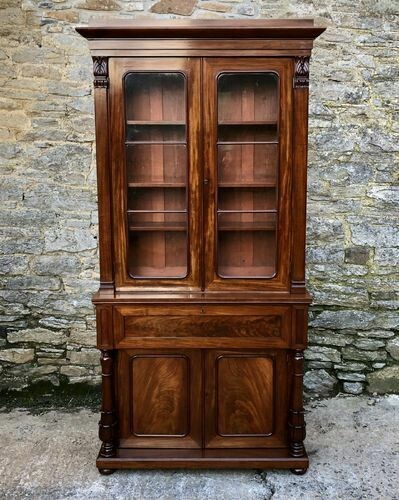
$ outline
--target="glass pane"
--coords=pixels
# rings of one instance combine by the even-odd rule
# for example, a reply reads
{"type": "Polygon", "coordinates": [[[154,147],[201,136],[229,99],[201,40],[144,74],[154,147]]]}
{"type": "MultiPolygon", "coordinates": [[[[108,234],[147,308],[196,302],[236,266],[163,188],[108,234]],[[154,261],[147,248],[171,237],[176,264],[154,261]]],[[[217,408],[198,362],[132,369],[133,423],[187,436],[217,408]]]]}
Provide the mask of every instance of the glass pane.
{"type": "Polygon", "coordinates": [[[185,79],[183,74],[177,73],[144,73],[129,73],[125,78],[126,110],[126,117],[127,121],[147,121],[180,123],[184,124],[186,120],[185,95],[185,79]]]}
{"type": "Polygon", "coordinates": [[[187,154],[185,145],[147,145],[142,144],[138,145],[128,145],[126,153],[127,155],[127,169],[128,183],[133,187],[136,185],[153,185],[160,184],[164,186],[171,184],[172,186],[186,185],[186,176],[187,154]]]}
{"type": "Polygon", "coordinates": [[[168,124],[162,125],[147,125],[149,124],[144,125],[128,124],[127,129],[127,141],[134,143],[134,142],[155,143],[184,143],[185,139],[185,126],[168,124]]]}
{"type": "Polygon", "coordinates": [[[129,234],[128,263],[129,274],[135,278],[182,278],[187,275],[188,265],[188,222],[186,186],[187,180],[186,111],[186,84],[184,75],[177,73],[147,73],[129,73],[125,78],[126,118],[126,154],[127,196],[127,218],[129,234]]]}
{"type": "Polygon", "coordinates": [[[233,124],[252,123],[260,124],[269,123],[273,124],[277,123],[278,117],[278,76],[273,73],[225,73],[220,76],[218,80],[218,120],[219,124],[233,124]]]}
{"type": "Polygon", "coordinates": [[[262,185],[269,185],[274,186],[276,182],[278,159],[278,144],[258,144],[230,145],[218,145],[218,174],[219,186],[227,184],[233,186],[238,185],[243,186],[262,185]]]}
{"type": "Polygon", "coordinates": [[[273,73],[227,73],[220,76],[218,82],[218,178],[217,223],[218,236],[217,245],[217,273],[224,278],[272,278],[276,271],[277,205],[277,187],[279,147],[278,142],[279,119],[278,76],[273,73]]]}
{"type": "Polygon", "coordinates": [[[276,248],[276,213],[240,213],[218,213],[218,274],[225,278],[269,278],[274,276],[275,272],[276,248]]]}
{"type": "Polygon", "coordinates": [[[243,125],[232,124],[228,125],[218,125],[218,142],[221,143],[261,143],[266,142],[271,143],[276,142],[277,134],[277,129],[276,125],[261,125],[247,124],[243,125]]]}
{"type": "Polygon", "coordinates": [[[275,211],[276,207],[276,193],[275,189],[250,188],[219,188],[218,195],[218,201],[219,211],[223,211],[225,210],[232,211],[243,210],[247,211],[256,210],[271,210],[275,211]]]}
{"type": "Polygon", "coordinates": [[[129,243],[129,270],[132,277],[139,278],[184,278],[187,273],[187,231],[162,231],[158,229],[154,230],[139,230],[130,232],[129,243]]]}

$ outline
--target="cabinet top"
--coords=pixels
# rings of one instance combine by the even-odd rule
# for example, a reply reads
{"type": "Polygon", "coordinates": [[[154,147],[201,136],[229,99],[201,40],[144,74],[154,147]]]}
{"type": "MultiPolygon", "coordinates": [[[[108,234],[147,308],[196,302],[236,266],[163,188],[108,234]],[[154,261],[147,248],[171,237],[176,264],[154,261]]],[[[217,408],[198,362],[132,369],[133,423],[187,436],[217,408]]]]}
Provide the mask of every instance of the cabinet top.
{"type": "Polygon", "coordinates": [[[106,19],[90,21],[88,26],[76,27],[77,32],[88,39],[153,38],[205,38],[209,39],[220,38],[255,38],[278,39],[314,39],[324,32],[326,28],[314,26],[314,19],[260,19],[248,21],[239,19],[233,20],[161,20],[148,18],[137,20],[124,20],[106,19]]]}

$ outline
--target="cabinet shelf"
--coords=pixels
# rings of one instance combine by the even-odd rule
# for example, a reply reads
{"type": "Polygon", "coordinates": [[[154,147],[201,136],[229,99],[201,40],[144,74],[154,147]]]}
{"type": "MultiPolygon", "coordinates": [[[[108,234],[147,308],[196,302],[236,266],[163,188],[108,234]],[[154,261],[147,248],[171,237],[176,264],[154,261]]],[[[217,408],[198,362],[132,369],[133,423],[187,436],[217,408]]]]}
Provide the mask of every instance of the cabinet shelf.
{"type": "Polygon", "coordinates": [[[272,126],[277,126],[278,121],[265,121],[261,120],[257,121],[258,120],[240,121],[219,120],[218,125],[226,126],[230,125],[235,126],[257,126],[261,125],[272,126]]]}
{"type": "Polygon", "coordinates": [[[249,145],[268,144],[279,144],[279,142],[277,141],[233,141],[229,140],[231,141],[218,141],[217,143],[218,147],[220,145],[237,145],[235,146],[242,145],[249,145]]]}
{"type": "Polygon", "coordinates": [[[219,188],[275,188],[276,186],[276,182],[274,181],[261,181],[257,182],[219,182],[218,185],[219,188]]]}
{"type": "Polygon", "coordinates": [[[187,231],[187,222],[143,222],[139,223],[129,224],[129,231],[138,231],[142,232],[143,231],[170,232],[183,231],[187,231]]]}
{"type": "Polygon", "coordinates": [[[159,120],[161,121],[143,120],[126,120],[126,124],[129,125],[145,125],[164,126],[185,125],[185,121],[165,121],[159,120]]]}
{"type": "Polygon", "coordinates": [[[223,278],[260,278],[258,279],[267,278],[272,278],[275,274],[275,268],[271,266],[247,266],[243,267],[239,266],[219,266],[218,271],[218,275],[223,278]]]}
{"type": "Polygon", "coordinates": [[[174,140],[168,141],[152,140],[140,140],[134,141],[130,140],[126,140],[125,143],[126,146],[133,145],[141,145],[139,144],[146,145],[186,145],[186,141],[178,141],[174,140]]]}
{"type": "Polygon", "coordinates": [[[221,231],[251,231],[249,232],[256,231],[275,231],[277,225],[273,222],[224,222],[218,225],[218,230],[221,231]]]}
{"type": "Polygon", "coordinates": [[[184,188],[186,187],[186,183],[182,182],[153,182],[149,181],[147,182],[129,182],[128,185],[129,188],[184,188]]]}
{"type": "Polygon", "coordinates": [[[129,273],[133,278],[140,279],[146,279],[150,278],[154,279],[175,278],[184,278],[187,272],[186,266],[167,266],[163,268],[147,266],[137,266],[129,268],[129,273]]]}

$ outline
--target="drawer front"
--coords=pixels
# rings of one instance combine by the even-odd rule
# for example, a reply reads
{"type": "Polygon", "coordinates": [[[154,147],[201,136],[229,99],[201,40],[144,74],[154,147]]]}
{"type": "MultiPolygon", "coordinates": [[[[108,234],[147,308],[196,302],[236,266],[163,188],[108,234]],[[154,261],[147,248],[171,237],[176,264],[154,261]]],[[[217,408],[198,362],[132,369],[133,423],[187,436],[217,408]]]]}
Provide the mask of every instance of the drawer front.
{"type": "Polygon", "coordinates": [[[172,341],[174,347],[196,347],[200,348],[225,347],[285,347],[290,343],[291,310],[290,306],[266,306],[250,305],[224,306],[207,305],[203,306],[171,306],[167,307],[155,306],[144,307],[116,306],[114,312],[114,331],[116,347],[170,347],[172,341]]]}

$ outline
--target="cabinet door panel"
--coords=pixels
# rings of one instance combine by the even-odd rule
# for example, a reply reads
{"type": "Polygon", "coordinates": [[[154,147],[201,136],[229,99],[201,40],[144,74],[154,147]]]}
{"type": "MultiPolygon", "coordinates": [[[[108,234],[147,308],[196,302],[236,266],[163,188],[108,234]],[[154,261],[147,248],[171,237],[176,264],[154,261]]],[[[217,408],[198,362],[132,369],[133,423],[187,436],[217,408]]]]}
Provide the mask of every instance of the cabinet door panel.
{"type": "Polygon", "coordinates": [[[200,63],[198,58],[145,58],[133,59],[121,58],[110,60],[110,95],[112,127],[111,155],[112,161],[113,209],[115,236],[114,248],[116,287],[126,289],[133,288],[167,290],[173,287],[200,288],[200,273],[199,264],[201,252],[200,221],[200,168],[198,157],[200,121],[200,63]]]}
{"type": "Polygon", "coordinates": [[[190,448],[200,447],[201,441],[201,413],[200,409],[201,395],[201,367],[199,351],[177,350],[154,350],[139,349],[135,350],[120,351],[119,357],[118,386],[120,393],[120,435],[122,447],[143,447],[190,448]]]}
{"type": "Polygon", "coordinates": [[[211,289],[289,290],[290,241],[289,232],[291,173],[290,157],[291,141],[290,115],[292,111],[292,68],[289,60],[273,58],[229,59],[204,59],[204,126],[208,140],[205,146],[205,176],[208,181],[205,193],[205,232],[206,236],[205,251],[206,272],[205,287],[211,289]]]}
{"type": "Polygon", "coordinates": [[[271,351],[207,351],[205,367],[206,393],[205,399],[206,429],[205,443],[208,448],[276,447],[285,445],[285,425],[287,413],[286,404],[286,377],[285,373],[286,355],[284,351],[271,351]]]}

